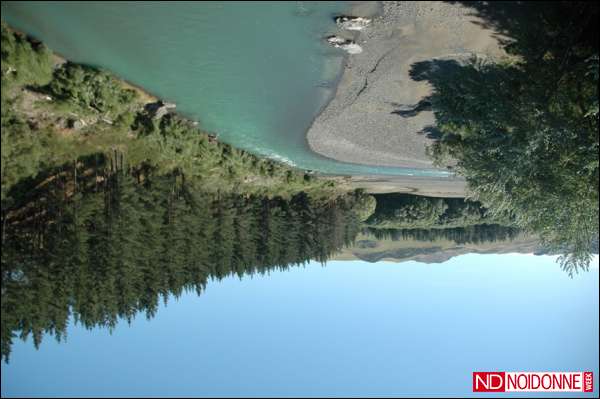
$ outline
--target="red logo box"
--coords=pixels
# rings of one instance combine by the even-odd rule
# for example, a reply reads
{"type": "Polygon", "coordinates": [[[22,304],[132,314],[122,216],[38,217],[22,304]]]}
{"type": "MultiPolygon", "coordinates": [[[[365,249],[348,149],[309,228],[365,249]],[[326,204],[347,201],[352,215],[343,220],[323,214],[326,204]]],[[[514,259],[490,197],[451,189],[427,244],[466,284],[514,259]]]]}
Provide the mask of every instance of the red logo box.
{"type": "Polygon", "coordinates": [[[473,392],[593,392],[593,372],[473,372],[472,377],[472,386],[473,392]]]}
{"type": "Polygon", "coordinates": [[[473,392],[505,392],[505,372],[472,372],[473,380],[473,392]]]}

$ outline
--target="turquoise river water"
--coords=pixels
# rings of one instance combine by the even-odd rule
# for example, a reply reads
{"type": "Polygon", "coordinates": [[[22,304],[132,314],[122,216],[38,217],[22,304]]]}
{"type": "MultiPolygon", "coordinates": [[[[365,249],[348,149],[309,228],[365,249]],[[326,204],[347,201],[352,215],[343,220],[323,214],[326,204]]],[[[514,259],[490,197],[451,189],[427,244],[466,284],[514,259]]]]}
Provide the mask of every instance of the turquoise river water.
{"type": "Polygon", "coordinates": [[[339,162],[320,156],[309,149],[305,134],[312,121],[333,94],[343,62],[343,53],[326,45],[321,38],[336,29],[332,16],[348,7],[345,2],[266,2],[249,4],[245,2],[90,2],[2,2],[2,19],[12,26],[42,40],[53,50],[71,60],[106,68],[127,80],[170,102],[175,102],[179,112],[199,122],[204,129],[218,134],[220,140],[256,153],[284,161],[302,168],[337,174],[377,174],[431,176],[448,176],[444,171],[366,166],[339,162]]]}

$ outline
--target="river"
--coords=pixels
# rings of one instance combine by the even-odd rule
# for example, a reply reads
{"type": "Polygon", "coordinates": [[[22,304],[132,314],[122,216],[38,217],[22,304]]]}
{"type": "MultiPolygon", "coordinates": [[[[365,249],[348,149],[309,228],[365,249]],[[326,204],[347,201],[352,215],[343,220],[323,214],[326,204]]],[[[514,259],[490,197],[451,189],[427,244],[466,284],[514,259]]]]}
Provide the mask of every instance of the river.
{"type": "Polygon", "coordinates": [[[176,103],[179,112],[199,122],[204,129],[218,134],[219,139],[235,146],[303,168],[325,173],[362,175],[375,174],[425,176],[449,176],[446,171],[402,168],[379,167],[338,162],[316,154],[309,148],[305,134],[314,118],[334,93],[344,60],[344,53],[325,44],[323,37],[336,29],[332,16],[343,12],[349,6],[344,2],[266,2],[249,4],[244,2],[159,2],[143,4],[128,2],[2,2],[2,20],[43,41],[53,50],[70,60],[105,68],[125,79],[168,101],[176,103]]]}

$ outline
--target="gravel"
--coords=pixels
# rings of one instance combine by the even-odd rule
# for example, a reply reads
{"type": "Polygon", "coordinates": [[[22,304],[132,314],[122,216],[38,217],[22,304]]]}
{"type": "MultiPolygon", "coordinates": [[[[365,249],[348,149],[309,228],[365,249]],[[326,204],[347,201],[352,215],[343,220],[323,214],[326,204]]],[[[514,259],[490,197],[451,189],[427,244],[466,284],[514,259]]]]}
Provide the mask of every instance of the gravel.
{"type": "Polygon", "coordinates": [[[439,58],[464,58],[464,54],[476,54],[489,57],[498,57],[504,55],[493,32],[482,27],[475,11],[462,5],[443,2],[384,1],[381,5],[380,15],[374,18],[373,22],[356,36],[356,42],[364,48],[361,54],[348,56],[343,74],[335,96],[313,123],[307,134],[309,145],[317,153],[341,161],[370,165],[421,168],[434,168],[426,153],[426,146],[432,142],[421,130],[436,123],[432,110],[425,110],[407,118],[392,112],[413,107],[431,92],[427,82],[418,82],[411,79],[409,73],[412,63],[439,58]]]}

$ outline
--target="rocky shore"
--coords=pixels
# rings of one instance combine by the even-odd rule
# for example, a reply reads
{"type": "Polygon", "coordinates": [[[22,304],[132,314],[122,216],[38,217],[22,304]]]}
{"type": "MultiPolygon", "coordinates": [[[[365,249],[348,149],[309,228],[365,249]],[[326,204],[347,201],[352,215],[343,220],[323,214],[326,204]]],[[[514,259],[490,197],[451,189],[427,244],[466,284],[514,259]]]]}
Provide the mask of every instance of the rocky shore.
{"type": "Polygon", "coordinates": [[[439,58],[459,58],[472,55],[498,57],[504,55],[495,32],[487,29],[471,8],[455,3],[438,2],[384,1],[380,6],[379,16],[361,15],[361,4],[357,5],[354,10],[355,17],[364,16],[368,18],[368,23],[362,19],[336,20],[338,27],[346,29],[340,36],[347,37],[348,27],[359,28],[352,31],[352,43],[360,47],[360,52],[348,55],[344,71],[336,95],[313,123],[307,134],[309,145],[315,152],[340,161],[371,165],[428,168],[433,167],[425,149],[432,139],[427,128],[434,125],[434,115],[427,103],[422,100],[431,92],[428,83],[414,81],[409,74],[412,65],[417,62],[439,58]]]}

